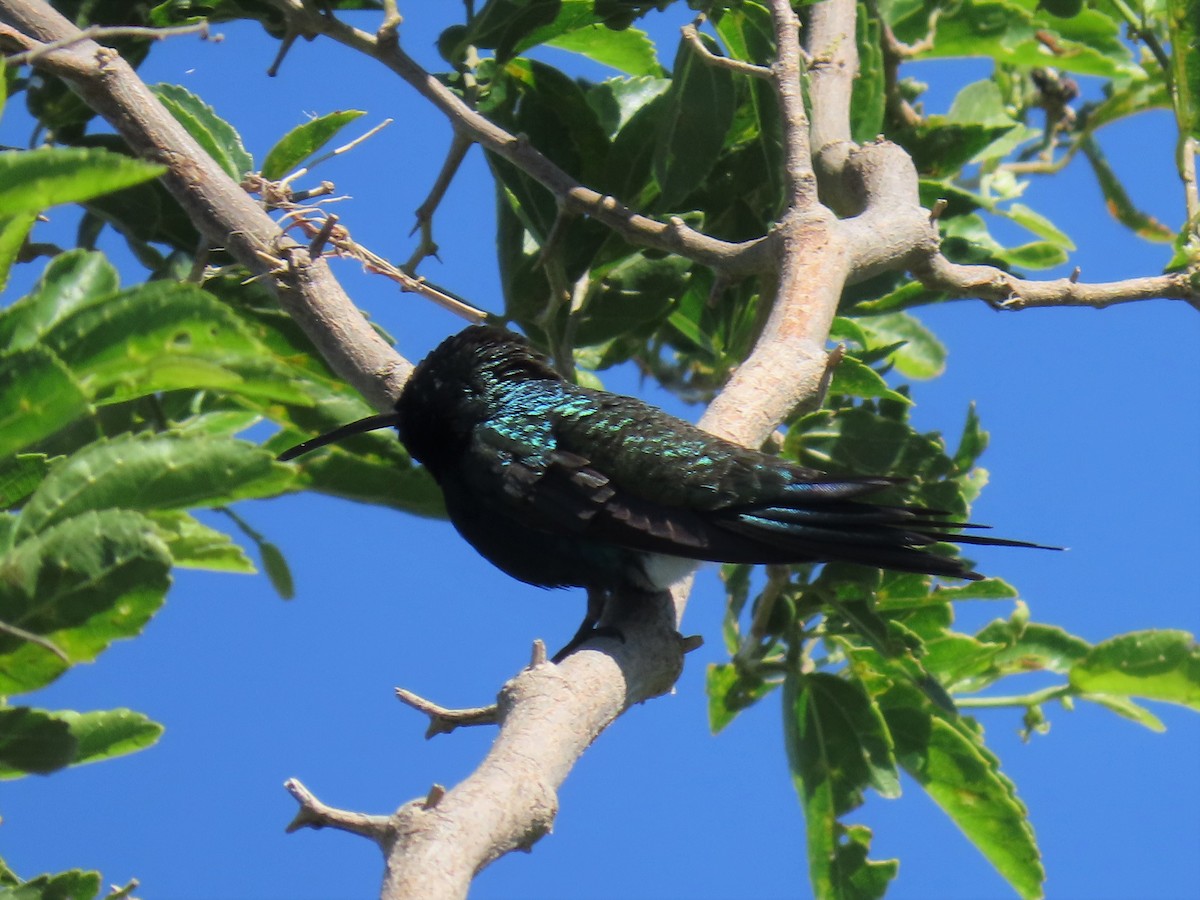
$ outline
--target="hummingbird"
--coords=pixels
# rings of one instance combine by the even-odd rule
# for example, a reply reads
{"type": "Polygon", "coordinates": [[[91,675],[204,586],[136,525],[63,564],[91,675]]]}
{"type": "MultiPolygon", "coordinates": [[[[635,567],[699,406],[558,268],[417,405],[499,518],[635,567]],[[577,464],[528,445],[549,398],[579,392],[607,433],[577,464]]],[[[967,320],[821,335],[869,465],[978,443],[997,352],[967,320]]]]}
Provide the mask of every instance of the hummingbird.
{"type": "Polygon", "coordinates": [[[412,458],[422,463],[443,491],[448,517],[463,538],[496,567],[520,581],[548,588],[581,586],[588,590],[588,614],[575,637],[556,660],[594,634],[607,596],[616,590],[663,591],[703,561],[730,563],[808,563],[837,561],[967,580],[983,578],[962,559],[933,552],[931,546],[940,542],[1027,547],[1041,545],[950,531],[981,526],[953,522],[936,509],[872,503],[869,496],[904,481],[895,477],[830,475],[718,438],[641,400],[576,385],[564,379],[524,337],[492,325],[474,325],[446,339],[416,367],[390,413],[367,417],[293,447],[278,456],[282,462],[357,433],[394,426],[412,458]]]}

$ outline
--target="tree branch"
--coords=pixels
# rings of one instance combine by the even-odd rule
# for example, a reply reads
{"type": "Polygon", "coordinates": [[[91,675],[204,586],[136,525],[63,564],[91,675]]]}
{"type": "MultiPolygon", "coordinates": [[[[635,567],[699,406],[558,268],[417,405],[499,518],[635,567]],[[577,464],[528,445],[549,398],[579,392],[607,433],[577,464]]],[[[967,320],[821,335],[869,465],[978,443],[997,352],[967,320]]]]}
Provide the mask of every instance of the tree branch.
{"type": "Polygon", "coordinates": [[[402,50],[391,31],[389,41],[381,39],[319,12],[316,8],[299,0],[271,0],[272,4],[286,14],[290,22],[305,34],[322,34],[371,57],[391,69],[448,118],[454,129],[520,168],[555,195],[564,208],[599,220],[631,243],[676,254],[711,267],[734,273],[752,273],[769,264],[765,256],[765,237],[737,243],[711,238],[682,223],[669,225],[635,212],[610,195],[604,195],[582,184],[543,155],[521,136],[513,135],[480,114],[432,76],[402,50]]]}
{"type": "Polygon", "coordinates": [[[41,72],[62,77],[92,109],[101,115],[123,138],[138,157],[166,165],[163,182],[211,244],[225,248],[276,292],[283,307],[295,318],[335,371],[380,410],[389,410],[412,367],[376,333],[341,288],[323,260],[309,256],[308,250],[285,236],[267,214],[199,146],[154,97],[130,66],[114,51],[82,38],[78,28],[42,0],[0,0],[0,17],[31,50],[50,42],[68,41],[71,45],[39,55],[32,64],[41,72]]]}
{"type": "Polygon", "coordinates": [[[1121,303],[1153,299],[1183,299],[1200,309],[1200,288],[1194,275],[1184,272],[1127,279],[1123,281],[1087,284],[1068,278],[1040,281],[1022,279],[991,266],[954,264],[938,253],[913,267],[913,275],[928,287],[945,291],[955,297],[980,297],[999,309],[1014,310],[1037,307],[1062,306],[1102,308],[1121,303]]]}

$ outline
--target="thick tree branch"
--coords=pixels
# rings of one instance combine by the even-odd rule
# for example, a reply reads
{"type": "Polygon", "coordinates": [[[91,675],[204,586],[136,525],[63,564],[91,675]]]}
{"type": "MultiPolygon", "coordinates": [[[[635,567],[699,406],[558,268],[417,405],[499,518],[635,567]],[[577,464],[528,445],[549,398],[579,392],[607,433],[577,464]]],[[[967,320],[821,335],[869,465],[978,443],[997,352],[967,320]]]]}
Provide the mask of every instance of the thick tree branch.
{"type": "Polygon", "coordinates": [[[0,21],[11,27],[11,35],[31,51],[44,43],[68,41],[70,45],[38,56],[33,65],[40,71],[63,78],[90,107],[106,119],[139,157],[167,165],[164,183],[210,242],[227,250],[274,289],[285,309],[295,318],[334,369],[380,410],[389,409],[412,367],[380,338],[345,294],[323,260],[311,258],[307,249],[283,235],[278,226],[196,143],[155,98],[128,64],[114,51],[80,37],[79,29],[42,0],[0,0],[0,21]]]}
{"type": "Polygon", "coordinates": [[[807,27],[805,31],[805,46],[811,61],[809,67],[809,82],[812,105],[811,144],[817,155],[829,144],[852,140],[850,128],[850,108],[853,82],[860,70],[855,37],[856,7],[854,0],[826,0],[807,7],[807,27]]]}

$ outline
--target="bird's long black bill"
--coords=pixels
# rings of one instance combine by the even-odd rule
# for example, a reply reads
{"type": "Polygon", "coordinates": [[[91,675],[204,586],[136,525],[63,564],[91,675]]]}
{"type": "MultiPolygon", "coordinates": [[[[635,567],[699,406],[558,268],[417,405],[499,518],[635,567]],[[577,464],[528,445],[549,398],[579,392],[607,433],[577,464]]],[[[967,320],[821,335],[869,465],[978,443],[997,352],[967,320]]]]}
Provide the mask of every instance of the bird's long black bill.
{"type": "Polygon", "coordinates": [[[334,430],[310,439],[284,451],[277,456],[278,461],[288,461],[316,449],[339,441],[351,436],[388,427],[394,427],[398,421],[398,416],[395,412],[370,416],[342,426],[334,430]]]}

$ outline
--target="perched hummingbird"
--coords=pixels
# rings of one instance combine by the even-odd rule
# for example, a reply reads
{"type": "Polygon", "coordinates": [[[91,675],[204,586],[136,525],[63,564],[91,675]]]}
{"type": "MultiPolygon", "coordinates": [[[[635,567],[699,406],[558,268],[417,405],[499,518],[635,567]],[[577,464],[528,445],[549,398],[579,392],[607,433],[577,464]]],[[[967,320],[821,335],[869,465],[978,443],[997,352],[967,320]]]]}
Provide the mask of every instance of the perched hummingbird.
{"type": "Polygon", "coordinates": [[[948,533],[963,526],[930,509],[875,504],[861,499],[901,480],[891,477],[836,477],[725,441],[638,399],[577,386],[564,380],[521,336],[493,326],[472,326],[445,340],[416,367],[391,413],[365,418],[286,450],[279,458],[284,461],[353,434],[393,426],[412,457],[423,464],[442,489],[449,518],[462,536],[485,558],[518,580],[545,587],[582,586],[589,590],[589,614],[569,649],[590,635],[609,591],[661,591],[702,561],[745,563],[851,562],[891,569],[978,580],[962,559],[932,553],[927,546],[943,541],[1004,546],[1039,546],[1005,539],[948,533]]]}

